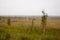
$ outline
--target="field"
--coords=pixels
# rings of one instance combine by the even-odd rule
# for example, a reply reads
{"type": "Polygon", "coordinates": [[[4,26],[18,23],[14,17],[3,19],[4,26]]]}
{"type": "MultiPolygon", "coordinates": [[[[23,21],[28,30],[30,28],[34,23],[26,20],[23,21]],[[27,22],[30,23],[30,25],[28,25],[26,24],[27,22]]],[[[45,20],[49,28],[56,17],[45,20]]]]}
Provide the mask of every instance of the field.
{"type": "Polygon", "coordinates": [[[9,25],[7,24],[8,20],[8,17],[2,17],[0,20],[0,40],[60,40],[60,18],[58,18],[52,17],[54,18],[48,17],[47,21],[46,30],[46,31],[47,32],[43,33],[41,27],[42,29],[41,24],[41,18],[40,17],[10,17],[10,21],[11,25],[9,25]],[[33,25],[32,27],[32,19],[34,18],[33,25]]]}

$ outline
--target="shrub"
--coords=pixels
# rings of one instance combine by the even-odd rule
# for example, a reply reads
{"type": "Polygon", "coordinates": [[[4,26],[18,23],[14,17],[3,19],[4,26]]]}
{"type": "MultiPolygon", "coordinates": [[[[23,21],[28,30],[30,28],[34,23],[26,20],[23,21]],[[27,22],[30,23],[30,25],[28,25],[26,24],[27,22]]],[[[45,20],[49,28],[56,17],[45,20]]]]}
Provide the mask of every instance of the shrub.
{"type": "Polygon", "coordinates": [[[0,15],[0,19],[1,21],[1,17],[0,15]]]}
{"type": "Polygon", "coordinates": [[[10,17],[8,17],[8,23],[6,24],[11,25],[10,21],[10,17]]]}
{"type": "Polygon", "coordinates": [[[43,14],[41,22],[42,27],[43,31],[44,34],[45,32],[46,25],[47,19],[47,15],[43,10],[42,12],[43,14]]]}

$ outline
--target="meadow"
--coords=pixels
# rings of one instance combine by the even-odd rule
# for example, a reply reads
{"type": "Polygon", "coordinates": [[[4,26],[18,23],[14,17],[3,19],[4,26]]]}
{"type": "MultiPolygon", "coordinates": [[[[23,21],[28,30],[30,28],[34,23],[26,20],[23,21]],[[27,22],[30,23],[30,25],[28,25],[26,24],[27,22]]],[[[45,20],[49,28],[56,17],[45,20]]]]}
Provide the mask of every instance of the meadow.
{"type": "Polygon", "coordinates": [[[10,19],[10,23],[12,24],[8,25],[7,23],[8,21],[8,17],[2,17],[0,21],[0,40],[60,40],[60,18],[49,18],[47,19],[46,32],[44,34],[42,31],[41,22],[41,18],[34,18],[35,20],[33,22],[33,27],[32,24],[32,17],[27,17],[29,18],[25,17],[11,17],[10,19]]]}

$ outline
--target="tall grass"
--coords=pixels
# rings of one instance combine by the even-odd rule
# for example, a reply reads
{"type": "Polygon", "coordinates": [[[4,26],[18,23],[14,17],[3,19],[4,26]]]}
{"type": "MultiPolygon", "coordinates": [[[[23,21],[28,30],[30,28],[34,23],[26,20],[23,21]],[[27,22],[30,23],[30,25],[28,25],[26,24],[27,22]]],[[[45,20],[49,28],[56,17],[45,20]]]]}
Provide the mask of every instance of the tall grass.
{"type": "Polygon", "coordinates": [[[2,26],[4,27],[0,26],[0,30],[1,28],[0,33],[0,39],[3,40],[60,40],[60,29],[52,29],[54,28],[50,29],[46,29],[46,34],[44,35],[42,34],[42,30],[39,28],[35,29],[37,28],[33,27],[34,28],[31,32],[31,28],[29,27],[19,27],[15,26],[17,27],[9,26],[2,26]]]}
{"type": "Polygon", "coordinates": [[[0,40],[10,40],[10,34],[8,32],[4,32],[6,31],[0,29],[0,40]]]}

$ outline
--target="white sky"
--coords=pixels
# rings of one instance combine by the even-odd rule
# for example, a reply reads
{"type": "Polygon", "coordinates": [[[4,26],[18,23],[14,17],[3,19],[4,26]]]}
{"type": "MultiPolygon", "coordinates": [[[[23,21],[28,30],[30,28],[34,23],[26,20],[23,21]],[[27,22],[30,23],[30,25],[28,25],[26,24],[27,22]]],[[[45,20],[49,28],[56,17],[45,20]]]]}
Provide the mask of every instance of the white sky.
{"type": "Polygon", "coordinates": [[[15,15],[25,15],[25,16],[27,15],[32,16],[30,15],[34,16],[37,16],[38,14],[38,16],[43,14],[41,13],[42,9],[46,9],[44,10],[49,14],[47,15],[56,16],[60,16],[60,0],[0,0],[0,15],[4,15],[9,16],[7,15],[11,16],[10,15],[12,16],[13,15],[17,16],[15,15]]]}

